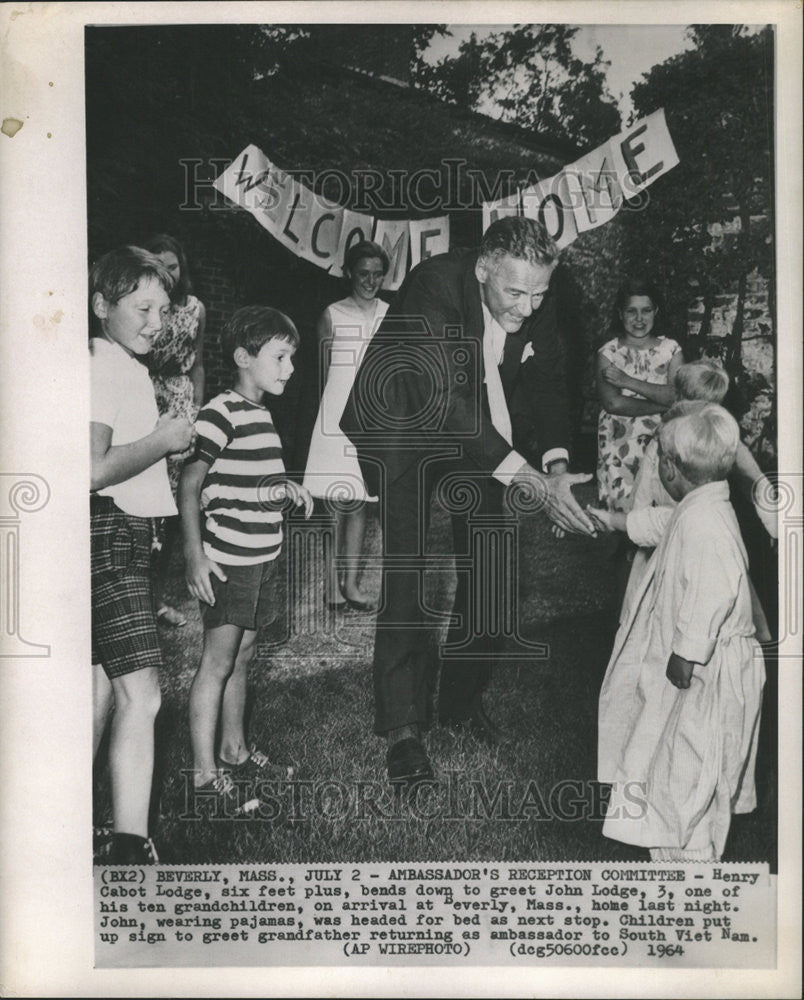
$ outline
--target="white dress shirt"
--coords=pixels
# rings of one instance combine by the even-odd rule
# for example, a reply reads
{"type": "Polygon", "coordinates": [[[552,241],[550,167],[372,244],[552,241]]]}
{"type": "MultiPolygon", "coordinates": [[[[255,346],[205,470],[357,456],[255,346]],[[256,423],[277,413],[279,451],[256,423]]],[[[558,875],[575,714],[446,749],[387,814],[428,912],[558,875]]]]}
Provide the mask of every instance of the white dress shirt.
{"type": "MultiPolygon", "coordinates": [[[[483,350],[484,358],[485,380],[492,422],[495,428],[508,443],[512,443],[511,424],[498,367],[502,363],[507,333],[491,314],[486,305],[482,303],[484,322],[483,350]]],[[[494,478],[506,485],[510,483],[516,473],[526,461],[518,452],[512,449],[494,471],[494,478]]],[[[557,460],[568,460],[567,449],[555,448],[544,453],[542,460],[542,470],[547,473],[549,464],[557,460]]],[[[534,352],[529,342],[523,350],[522,362],[534,352]]]]}

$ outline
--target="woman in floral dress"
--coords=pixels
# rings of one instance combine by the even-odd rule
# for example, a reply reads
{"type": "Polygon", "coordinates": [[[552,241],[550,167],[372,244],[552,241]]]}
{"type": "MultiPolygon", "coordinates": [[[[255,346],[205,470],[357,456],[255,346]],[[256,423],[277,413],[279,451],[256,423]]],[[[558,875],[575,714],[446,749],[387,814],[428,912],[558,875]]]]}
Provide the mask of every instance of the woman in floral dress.
{"type": "Polygon", "coordinates": [[[599,500],[610,511],[629,512],[634,480],[646,447],[660,423],[660,415],[674,402],[673,375],[684,359],[678,342],[656,333],[655,324],[661,301],[654,286],[644,280],[631,278],[622,284],[615,299],[613,331],[616,335],[600,348],[597,355],[597,390],[601,408],[599,417],[597,473],[599,500]]]}
{"type": "MultiPolygon", "coordinates": [[[[204,386],[203,344],[206,316],[204,305],[192,293],[186,255],[180,243],[170,235],[158,234],[146,241],[144,247],[160,259],[174,278],[175,284],[171,298],[171,306],[162,329],[155,339],[148,361],[159,413],[183,416],[193,424],[203,400],[204,386]]],[[[187,623],[181,612],[162,602],[163,579],[175,539],[178,517],[165,521],[164,529],[160,534],[161,548],[157,555],[155,590],[158,618],[175,628],[187,623]]],[[[182,465],[192,449],[168,458],[168,471],[171,488],[175,498],[182,465]]]]}

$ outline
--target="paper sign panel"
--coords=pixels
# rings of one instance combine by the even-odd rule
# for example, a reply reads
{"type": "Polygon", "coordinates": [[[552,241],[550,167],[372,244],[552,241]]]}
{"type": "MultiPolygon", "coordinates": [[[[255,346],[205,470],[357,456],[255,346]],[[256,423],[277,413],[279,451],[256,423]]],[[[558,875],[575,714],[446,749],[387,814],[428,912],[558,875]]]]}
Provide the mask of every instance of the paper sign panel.
{"type": "Polygon", "coordinates": [[[410,238],[411,267],[415,267],[419,262],[432,256],[447,252],[449,248],[450,231],[448,215],[443,217],[419,220],[411,220],[409,224],[410,238]]]}
{"type": "Polygon", "coordinates": [[[341,232],[345,213],[340,205],[311,192],[312,204],[307,216],[307,227],[305,235],[306,258],[331,273],[340,272],[340,262],[338,255],[341,232]]]}
{"type": "Polygon", "coordinates": [[[260,185],[266,173],[273,166],[263,152],[254,145],[249,145],[214,182],[214,186],[233,202],[251,211],[261,198],[260,185]]]}
{"type": "Polygon", "coordinates": [[[520,214],[520,194],[518,190],[515,193],[493,202],[484,202],[482,206],[483,219],[482,223],[484,232],[493,222],[502,217],[513,216],[520,214]]]}
{"type": "Polygon", "coordinates": [[[353,244],[362,240],[371,240],[375,221],[373,217],[344,208],[342,224],[335,264],[330,272],[334,276],[343,276],[342,266],[346,252],[353,244]]]}
{"type": "Polygon", "coordinates": [[[680,162],[667,127],[664,110],[660,109],[639,121],[610,141],[611,145],[616,147],[617,155],[622,158],[624,172],[621,185],[625,198],[631,198],[680,162]]]}
{"type": "Polygon", "coordinates": [[[574,241],[578,233],[568,188],[566,176],[563,171],[558,174],[522,191],[522,201],[523,215],[537,220],[544,226],[560,250],[574,241]]]}
{"type": "Polygon", "coordinates": [[[407,272],[408,253],[410,237],[409,224],[408,220],[377,220],[374,239],[385,251],[389,258],[389,267],[383,282],[383,289],[396,290],[401,284],[407,272]]]}
{"type": "Polygon", "coordinates": [[[624,172],[623,164],[614,143],[610,140],[565,168],[568,192],[574,212],[578,232],[584,232],[604,224],[616,215],[622,205],[623,195],[620,179],[624,172]]]}

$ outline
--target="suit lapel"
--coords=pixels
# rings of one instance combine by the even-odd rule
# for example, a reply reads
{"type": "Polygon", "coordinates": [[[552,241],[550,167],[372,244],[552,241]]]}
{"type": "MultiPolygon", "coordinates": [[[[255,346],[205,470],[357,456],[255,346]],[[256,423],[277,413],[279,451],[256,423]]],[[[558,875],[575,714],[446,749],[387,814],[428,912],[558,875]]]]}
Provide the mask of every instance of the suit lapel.
{"type": "Polygon", "coordinates": [[[522,328],[516,333],[507,334],[505,342],[503,357],[500,369],[500,375],[507,398],[517,378],[527,336],[522,328]]]}
{"type": "Polygon", "coordinates": [[[479,284],[475,275],[476,254],[468,254],[463,279],[463,299],[466,328],[461,334],[465,339],[476,338],[482,343],[484,331],[484,322],[483,318],[479,284]]]}

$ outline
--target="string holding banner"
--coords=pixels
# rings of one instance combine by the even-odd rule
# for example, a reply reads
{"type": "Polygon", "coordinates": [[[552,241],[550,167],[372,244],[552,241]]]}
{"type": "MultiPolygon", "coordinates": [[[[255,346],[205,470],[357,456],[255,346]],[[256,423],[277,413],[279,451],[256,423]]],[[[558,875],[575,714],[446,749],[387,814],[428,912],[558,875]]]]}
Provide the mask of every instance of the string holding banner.
{"type": "MultiPolygon", "coordinates": [[[[449,216],[416,220],[385,220],[351,210],[321,197],[270,161],[253,143],[244,149],[213,183],[229,200],[250,212],[267,231],[288,249],[336,277],[342,276],[341,264],[349,247],[359,240],[375,240],[389,255],[390,265],[383,287],[389,291],[399,288],[408,270],[425,258],[449,250],[449,216]]],[[[495,201],[482,203],[483,231],[498,218],[517,214],[540,220],[560,249],[572,243],[578,235],[609,222],[623,205],[680,162],[666,124],[663,108],[640,120],[547,179],[495,201]]]]}

